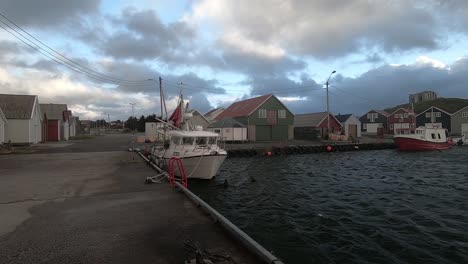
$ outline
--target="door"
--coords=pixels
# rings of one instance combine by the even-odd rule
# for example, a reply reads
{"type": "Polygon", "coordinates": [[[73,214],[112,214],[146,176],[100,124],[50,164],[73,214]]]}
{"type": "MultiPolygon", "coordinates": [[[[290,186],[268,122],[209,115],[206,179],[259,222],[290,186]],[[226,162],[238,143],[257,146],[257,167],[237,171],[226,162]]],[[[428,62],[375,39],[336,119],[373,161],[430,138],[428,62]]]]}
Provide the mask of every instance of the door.
{"type": "Polygon", "coordinates": [[[468,139],[468,124],[462,124],[461,127],[461,135],[465,137],[465,140],[468,139]]]}
{"type": "Polygon", "coordinates": [[[255,130],[256,137],[256,141],[271,141],[272,139],[272,127],[270,126],[256,126],[255,130]]]}
{"type": "Polygon", "coordinates": [[[48,133],[47,137],[47,141],[59,141],[59,127],[58,120],[48,120],[47,125],[47,133],[48,133]]]}
{"type": "Polygon", "coordinates": [[[348,137],[358,138],[357,137],[357,125],[355,124],[348,124],[348,137]]]}
{"type": "Polygon", "coordinates": [[[382,127],[382,124],[380,123],[367,123],[367,132],[370,133],[377,133],[377,129],[380,127],[382,127]]]}

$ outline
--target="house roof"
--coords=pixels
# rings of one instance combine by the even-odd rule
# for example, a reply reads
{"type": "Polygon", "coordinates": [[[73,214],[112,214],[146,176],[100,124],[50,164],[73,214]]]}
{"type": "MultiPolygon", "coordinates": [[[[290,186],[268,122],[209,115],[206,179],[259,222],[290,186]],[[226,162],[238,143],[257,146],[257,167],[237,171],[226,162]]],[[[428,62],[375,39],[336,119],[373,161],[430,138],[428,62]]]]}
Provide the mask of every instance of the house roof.
{"type": "Polygon", "coordinates": [[[48,120],[63,120],[64,117],[63,112],[68,110],[66,104],[40,104],[40,106],[41,112],[46,114],[48,120]]]}
{"type": "Polygon", "coordinates": [[[400,107],[402,108],[399,108],[392,112],[390,115],[392,115],[400,110],[404,110],[406,112],[415,114],[414,113],[414,111],[406,108],[400,107]]]}
{"type": "Polygon", "coordinates": [[[343,123],[347,121],[352,115],[353,114],[343,114],[345,115],[338,114],[340,115],[335,115],[335,118],[341,123],[343,123]]]}
{"type": "Polygon", "coordinates": [[[217,120],[221,120],[227,117],[239,117],[248,116],[272,96],[274,96],[272,94],[268,94],[266,95],[265,95],[240,101],[236,102],[232,104],[219,115],[215,118],[217,120]]]}
{"type": "Polygon", "coordinates": [[[0,107],[4,114],[7,119],[30,119],[32,116],[33,110],[37,96],[33,95],[22,95],[4,94],[0,94],[0,107]]]}
{"type": "MultiPolygon", "coordinates": [[[[319,113],[314,113],[300,114],[296,115],[294,119],[294,126],[297,127],[317,127],[325,120],[327,116],[327,112],[317,112],[319,113]]],[[[329,114],[338,122],[341,126],[341,123],[333,114],[329,114]]]]}
{"type": "Polygon", "coordinates": [[[221,120],[209,125],[208,127],[211,128],[226,128],[241,127],[239,128],[245,127],[245,125],[237,121],[232,118],[225,118],[221,120]]]}
{"type": "Polygon", "coordinates": [[[387,117],[391,114],[383,110],[372,110],[370,111],[374,111],[378,113],[387,117]]]}
{"type": "Polygon", "coordinates": [[[468,108],[468,106],[466,106],[453,113],[454,114],[456,114],[468,108]]]}
{"type": "Polygon", "coordinates": [[[428,108],[416,115],[417,116],[418,116],[424,113],[433,108],[445,113],[449,115],[450,115],[452,114],[440,108],[435,106],[432,106],[428,108]]]}
{"type": "Polygon", "coordinates": [[[208,121],[207,119],[203,114],[202,116],[201,112],[195,109],[191,109],[191,110],[186,111],[192,114],[192,115],[196,113],[200,116],[208,123],[209,123],[209,119],[208,121]]]}
{"type": "Polygon", "coordinates": [[[211,110],[204,114],[206,115],[204,116],[211,115],[215,112],[219,110],[223,110],[223,108],[219,107],[217,108],[215,108],[211,110]]]}

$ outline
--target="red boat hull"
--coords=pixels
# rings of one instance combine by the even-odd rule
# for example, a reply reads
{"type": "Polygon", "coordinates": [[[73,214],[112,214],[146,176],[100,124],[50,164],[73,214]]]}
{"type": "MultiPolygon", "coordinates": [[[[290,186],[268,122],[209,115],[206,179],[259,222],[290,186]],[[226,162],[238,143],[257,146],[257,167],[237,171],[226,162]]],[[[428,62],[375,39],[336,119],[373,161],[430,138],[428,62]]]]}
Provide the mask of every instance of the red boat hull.
{"type": "Polygon", "coordinates": [[[406,151],[420,151],[441,150],[446,150],[451,148],[452,144],[452,142],[444,142],[440,143],[421,140],[411,138],[397,137],[394,140],[399,150],[406,151]]]}

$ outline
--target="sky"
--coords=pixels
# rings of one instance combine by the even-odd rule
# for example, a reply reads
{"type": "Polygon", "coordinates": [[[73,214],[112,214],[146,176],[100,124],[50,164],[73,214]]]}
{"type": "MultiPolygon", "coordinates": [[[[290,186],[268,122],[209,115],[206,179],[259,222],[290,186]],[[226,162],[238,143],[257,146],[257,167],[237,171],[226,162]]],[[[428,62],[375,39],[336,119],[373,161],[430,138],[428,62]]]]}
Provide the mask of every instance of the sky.
{"type": "Polygon", "coordinates": [[[311,1],[289,0],[178,0],[140,0],[136,1],[116,0],[88,0],[72,1],[50,0],[33,1],[25,0],[2,0],[0,4],[0,93],[39,95],[40,103],[65,103],[79,119],[127,119],[132,113],[131,103],[135,103],[134,115],[160,114],[160,99],[158,78],[161,77],[168,111],[174,110],[180,90],[191,107],[205,113],[215,107],[226,107],[236,101],[271,93],[275,94],[295,114],[326,111],[326,93],[325,84],[329,78],[330,109],[334,113],[361,115],[372,109],[383,109],[407,102],[409,94],[429,90],[437,92],[440,97],[468,98],[468,0],[427,0],[423,1],[401,0],[386,1],[370,0],[317,0],[311,1]]]}

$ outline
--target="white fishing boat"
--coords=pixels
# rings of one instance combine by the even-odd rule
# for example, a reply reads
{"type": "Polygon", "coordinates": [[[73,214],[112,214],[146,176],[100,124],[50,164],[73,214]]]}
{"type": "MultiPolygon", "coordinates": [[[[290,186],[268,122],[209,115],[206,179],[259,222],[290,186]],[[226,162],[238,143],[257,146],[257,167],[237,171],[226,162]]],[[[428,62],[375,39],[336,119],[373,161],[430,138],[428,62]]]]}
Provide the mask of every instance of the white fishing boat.
{"type": "MultiPolygon", "coordinates": [[[[190,125],[191,114],[186,113],[182,96],[181,95],[178,106],[169,119],[174,124],[169,124],[171,129],[165,132],[164,139],[164,144],[159,146],[155,145],[151,148],[150,157],[155,163],[163,169],[168,170],[170,160],[174,157],[179,158],[182,162],[187,178],[210,179],[214,177],[217,173],[222,164],[227,157],[227,152],[220,146],[219,137],[217,133],[206,131],[201,131],[190,125]]],[[[175,175],[181,176],[177,166],[174,166],[175,175]]]]}
{"type": "MultiPolygon", "coordinates": [[[[174,157],[181,159],[185,171],[188,178],[210,179],[214,177],[227,156],[227,152],[218,145],[218,134],[213,132],[203,131],[172,130],[167,132],[167,136],[171,139],[166,140],[163,146],[154,147],[151,152],[152,158],[156,163],[159,166],[167,170],[168,166],[169,160],[174,157]]],[[[175,175],[180,176],[177,169],[175,165],[175,175]]]]}

